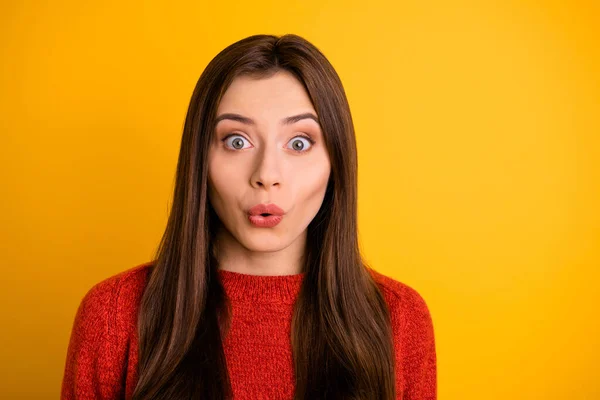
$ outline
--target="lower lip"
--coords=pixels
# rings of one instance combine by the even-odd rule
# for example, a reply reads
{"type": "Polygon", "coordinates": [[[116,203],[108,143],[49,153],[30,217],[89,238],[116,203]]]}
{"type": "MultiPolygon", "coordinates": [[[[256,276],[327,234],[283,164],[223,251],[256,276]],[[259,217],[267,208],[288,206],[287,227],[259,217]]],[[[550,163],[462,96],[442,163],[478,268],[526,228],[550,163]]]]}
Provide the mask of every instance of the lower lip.
{"type": "Polygon", "coordinates": [[[284,215],[272,215],[268,216],[254,215],[249,215],[248,218],[252,224],[258,227],[263,227],[270,228],[276,226],[282,219],[284,215]]]}

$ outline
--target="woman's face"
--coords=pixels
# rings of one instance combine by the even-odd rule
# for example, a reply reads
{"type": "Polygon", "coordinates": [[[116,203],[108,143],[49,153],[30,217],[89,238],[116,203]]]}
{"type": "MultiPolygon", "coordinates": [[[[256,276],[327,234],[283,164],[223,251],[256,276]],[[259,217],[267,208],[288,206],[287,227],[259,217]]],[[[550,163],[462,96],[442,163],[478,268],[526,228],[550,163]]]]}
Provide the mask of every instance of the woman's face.
{"type": "MultiPolygon", "coordinates": [[[[295,243],[304,245],[306,238],[306,229],[317,213],[323,201],[330,173],[330,162],[319,123],[308,117],[285,120],[303,114],[318,117],[302,84],[290,72],[279,72],[271,77],[260,79],[242,76],[236,78],[224,94],[217,109],[217,123],[209,151],[209,200],[226,230],[226,236],[250,251],[269,252],[281,250],[295,243]],[[275,204],[285,212],[279,223],[272,227],[258,226],[249,219],[249,209],[259,204],[275,204]]],[[[253,221],[260,225],[261,217],[252,217],[253,221]]]]}

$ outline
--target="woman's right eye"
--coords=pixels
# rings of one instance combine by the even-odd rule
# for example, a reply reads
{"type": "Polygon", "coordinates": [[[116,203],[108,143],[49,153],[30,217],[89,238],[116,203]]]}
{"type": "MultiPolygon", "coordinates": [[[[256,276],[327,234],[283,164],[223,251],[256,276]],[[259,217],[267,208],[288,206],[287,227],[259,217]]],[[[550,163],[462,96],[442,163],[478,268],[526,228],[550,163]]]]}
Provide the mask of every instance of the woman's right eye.
{"type": "Polygon", "coordinates": [[[233,134],[224,138],[222,141],[226,143],[226,147],[238,150],[243,148],[244,140],[246,140],[243,136],[235,134],[233,134]]]}

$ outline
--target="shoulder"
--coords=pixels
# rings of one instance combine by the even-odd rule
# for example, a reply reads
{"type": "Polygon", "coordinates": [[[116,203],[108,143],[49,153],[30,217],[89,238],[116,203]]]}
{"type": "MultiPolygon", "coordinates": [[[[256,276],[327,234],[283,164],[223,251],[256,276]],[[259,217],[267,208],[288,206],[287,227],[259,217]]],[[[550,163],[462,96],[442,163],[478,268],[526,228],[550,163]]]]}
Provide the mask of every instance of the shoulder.
{"type": "Polygon", "coordinates": [[[118,335],[118,331],[135,325],[135,319],[138,307],[152,267],[152,262],[147,262],[135,266],[101,280],[88,290],[81,301],[77,312],[78,328],[83,330],[92,329],[98,332],[103,332],[109,336],[118,335]]]}
{"type": "Polygon", "coordinates": [[[389,276],[383,274],[370,268],[368,268],[371,275],[382,291],[386,301],[392,313],[397,313],[406,314],[405,317],[421,318],[426,316],[430,317],[429,307],[421,294],[417,290],[410,286],[389,276]]]}
{"type": "Polygon", "coordinates": [[[419,347],[426,347],[430,349],[434,347],[434,329],[431,312],[427,303],[423,297],[417,290],[410,286],[391,277],[370,269],[370,273],[381,290],[388,307],[390,314],[394,340],[403,353],[414,351],[419,351],[419,347]]]}
{"type": "Polygon", "coordinates": [[[83,297],[77,310],[73,324],[67,352],[61,391],[61,399],[90,398],[122,398],[124,393],[123,383],[126,378],[126,370],[130,349],[136,349],[130,345],[136,333],[138,307],[151,269],[151,263],[144,263],[106,278],[92,286],[83,297]]]}
{"type": "Polygon", "coordinates": [[[404,396],[408,398],[437,399],[437,358],[433,324],[431,314],[427,303],[418,291],[408,285],[390,277],[370,269],[371,274],[381,290],[389,308],[397,365],[397,384],[404,396]]]}
{"type": "Polygon", "coordinates": [[[115,303],[118,299],[121,306],[130,303],[142,294],[152,267],[152,262],[147,262],[125,270],[101,280],[90,288],[85,295],[82,301],[83,304],[101,306],[111,302],[115,303]]]}

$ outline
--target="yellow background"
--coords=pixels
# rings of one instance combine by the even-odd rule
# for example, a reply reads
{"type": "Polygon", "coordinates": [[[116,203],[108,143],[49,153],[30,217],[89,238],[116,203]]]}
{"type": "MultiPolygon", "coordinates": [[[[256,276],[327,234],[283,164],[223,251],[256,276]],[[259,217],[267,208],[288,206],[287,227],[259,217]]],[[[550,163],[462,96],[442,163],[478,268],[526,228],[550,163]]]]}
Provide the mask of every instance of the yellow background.
{"type": "Polygon", "coordinates": [[[136,2],[12,1],[0,5],[1,107],[2,249],[0,398],[58,398],[71,326],[80,299],[95,282],[149,260],[163,232],[170,202],[184,116],[193,87],[206,64],[225,46],[254,33],[296,33],[315,43],[331,61],[343,80],[352,109],[359,146],[359,211],[361,246],[371,266],[415,288],[426,300],[434,321],[438,360],[439,399],[600,399],[599,335],[600,189],[600,9],[597,1],[387,1],[136,2]]]}

